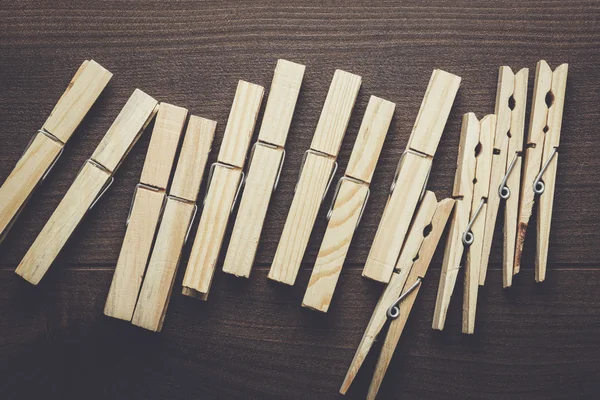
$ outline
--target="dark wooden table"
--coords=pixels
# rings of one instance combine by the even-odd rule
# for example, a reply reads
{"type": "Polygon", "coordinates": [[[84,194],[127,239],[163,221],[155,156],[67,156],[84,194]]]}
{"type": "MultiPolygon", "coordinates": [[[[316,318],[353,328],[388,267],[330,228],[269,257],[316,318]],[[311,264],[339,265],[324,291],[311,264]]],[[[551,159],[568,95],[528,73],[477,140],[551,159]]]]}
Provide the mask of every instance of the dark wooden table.
{"type": "MultiPolygon", "coordinates": [[[[476,332],[471,338],[460,334],[462,284],[457,285],[444,333],[430,329],[442,253],[438,251],[383,384],[379,398],[598,398],[600,391],[600,200],[599,196],[600,140],[600,4],[593,1],[432,1],[376,2],[336,1],[282,5],[280,1],[238,2],[11,1],[0,2],[0,182],[8,176],[32,135],[42,124],[80,62],[92,57],[114,73],[114,78],[70,142],[51,175],[36,192],[0,249],[0,397],[4,399],[98,399],[335,398],[382,287],[359,276],[381,215],[396,164],[408,138],[432,69],[438,67],[462,76],[462,84],[436,157],[429,187],[441,197],[448,196],[453,181],[461,115],[471,110],[480,116],[493,112],[498,66],[530,67],[530,99],[536,62],[543,57],[554,67],[563,62],[570,63],[547,282],[535,285],[533,275],[535,228],[530,226],[523,270],[510,290],[501,289],[501,238],[495,241],[487,286],[480,291],[476,332]],[[240,280],[217,273],[208,303],[181,296],[181,268],[162,334],[153,334],[103,316],[102,311],[125,229],[125,221],[134,187],[138,181],[150,135],[147,131],[116,175],[114,186],[88,215],[38,288],[30,286],[12,272],[134,88],[140,88],[159,100],[187,107],[191,113],[219,120],[215,149],[219,146],[238,78],[269,87],[276,59],[284,58],[308,65],[287,147],[287,157],[278,191],[274,196],[251,280],[240,280]],[[324,316],[299,307],[325,227],[325,206],[321,211],[296,286],[291,289],[267,282],[266,276],[287,214],[303,151],[307,150],[335,67],[363,76],[363,84],[339,159],[341,172],[345,169],[369,95],[374,94],[398,103],[395,115],[373,182],[371,198],[351,248],[330,312],[324,316]]],[[[364,397],[375,359],[370,357],[347,398],[364,397]]],[[[186,266],[189,245],[181,263],[186,266]]]]}

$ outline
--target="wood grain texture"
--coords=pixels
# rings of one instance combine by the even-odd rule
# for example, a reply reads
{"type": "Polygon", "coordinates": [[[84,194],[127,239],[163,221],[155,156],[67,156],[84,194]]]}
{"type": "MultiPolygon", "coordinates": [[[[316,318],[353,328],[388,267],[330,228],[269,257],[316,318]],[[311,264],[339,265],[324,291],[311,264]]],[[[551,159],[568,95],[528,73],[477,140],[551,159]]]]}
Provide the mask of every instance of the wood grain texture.
{"type": "Polygon", "coordinates": [[[328,91],[311,144],[311,149],[327,154],[333,157],[337,157],[340,149],[361,84],[361,77],[357,75],[337,69],[335,72],[328,91]]]}
{"type": "Polygon", "coordinates": [[[298,180],[295,193],[277,249],[270,268],[269,279],[288,285],[294,285],[299,270],[312,233],[315,221],[331,178],[335,162],[334,158],[311,152],[308,152],[298,180]]]}
{"type": "Polygon", "coordinates": [[[243,191],[237,215],[223,265],[223,271],[239,277],[249,277],[255,258],[265,220],[271,196],[274,192],[274,187],[280,166],[283,161],[284,153],[283,148],[274,148],[258,142],[254,148],[254,153],[248,171],[248,175],[244,185],[243,191]]]}
{"type": "Polygon", "coordinates": [[[198,297],[206,301],[212,283],[219,255],[231,213],[242,176],[242,171],[237,168],[227,167],[216,163],[209,188],[203,204],[202,211],[187,267],[183,284],[184,294],[198,297]]]}
{"type": "Polygon", "coordinates": [[[141,183],[161,189],[166,190],[168,184],[184,125],[186,121],[188,112],[187,109],[162,102],[159,106],[156,116],[156,118],[140,179],[141,183]]]}
{"type": "Polygon", "coordinates": [[[237,87],[219,152],[218,161],[231,165],[235,167],[243,168],[251,139],[260,108],[264,91],[262,86],[240,80],[237,87]]]}
{"type": "Polygon", "coordinates": [[[75,180],[48,221],[15,270],[16,273],[32,284],[37,285],[44,276],[70,237],[111,177],[111,175],[90,162],[86,162],[75,180]]]}
{"type": "Polygon", "coordinates": [[[105,315],[127,321],[131,321],[142,283],[142,279],[145,273],[166,194],[164,191],[154,190],[141,186],[136,189],[127,228],[115,270],[112,283],[109,290],[104,311],[105,315]]]}
{"type": "MultiPolygon", "coordinates": [[[[502,223],[497,223],[485,288],[480,288],[476,334],[470,338],[460,333],[462,285],[457,286],[444,332],[430,330],[443,250],[438,248],[379,393],[379,399],[515,398],[546,399],[597,398],[600,390],[599,253],[595,250],[600,240],[598,97],[600,90],[600,3],[591,0],[498,2],[457,0],[356,2],[271,1],[165,2],[4,0],[0,9],[0,115],[0,182],[10,174],[34,132],[40,128],[81,61],[91,57],[116,74],[69,141],[53,172],[36,191],[0,248],[0,384],[4,399],[91,399],[334,398],[383,287],[359,276],[384,208],[400,152],[405,148],[433,67],[462,76],[461,86],[437,151],[428,188],[441,198],[451,196],[461,119],[468,110],[484,116],[494,110],[498,66],[530,69],[527,103],[531,104],[535,63],[543,57],[554,67],[568,61],[569,69],[549,249],[547,277],[543,284],[534,285],[535,227],[531,224],[522,259],[522,269],[510,289],[502,290],[502,223]],[[218,150],[239,78],[268,87],[276,60],[282,57],[307,66],[286,146],[287,154],[279,188],[272,199],[251,279],[242,281],[217,273],[208,303],[200,303],[179,294],[183,269],[179,273],[162,332],[158,336],[101,315],[125,231],[125,220],[151,137],[143,134],[117,173],[116,181],[81,224],[41,284],[31,289],[13,271],[136,86],[157,99],[188,108],[190,112],[219,122],[213,143],[218,150]],[[336,179],[345,171],[370,94],[398,104],[371,186],[372,194],[351,246],[328,315],[320,315],[299,307],[327,225],[325,207],[321,208],[294,288],[280,289],[266,279],[292,199],[303,151],[309,148],[332,74],[336,67],[360,75],[364,79],[338,160],[341,164],[336,179]]],[[[359,375],[346,398],[364,398],[371,375],[359,375]]],[[[181,258],[185,266],[191,246],[189,242],[181,258]]],[[[215,162],[218,151],[211,152],[208,162],[215,162]]]]}
{"type": "Polygon", "coordinates": [[[192,115],[189,120],[181,150],[177,163],[174,176],[169,190],[169,194],[195,203],[201,185],[214,138],[217,122],[204,118],[192,115]]]}
{"type": "Polygon", "coordinates": [[[153,331],[161,331],[170,299],[181,255],[182,249],[194,210],[194,204],[185,203],[173,198],[169,198],[166,203],[152,252],[150,257],[133,316],[131,320],[134,325],[153,331]]]}

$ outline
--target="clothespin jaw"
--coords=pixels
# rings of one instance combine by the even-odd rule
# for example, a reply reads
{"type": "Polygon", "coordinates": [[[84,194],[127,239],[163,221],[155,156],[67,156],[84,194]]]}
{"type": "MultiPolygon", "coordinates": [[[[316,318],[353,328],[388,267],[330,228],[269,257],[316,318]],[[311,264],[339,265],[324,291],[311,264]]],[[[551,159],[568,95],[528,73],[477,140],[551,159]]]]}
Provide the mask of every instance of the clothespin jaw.
{"type": "Polygon", "coordinates": [[[223,139],[217,160],[210,168],[204,206],[183,281],[183,288],[182,292],[186,295],[206,300],[211,286],[219,254],[229,219],[244,180],[243,168],[249,144],[260,108],[264,91],[262,86],[243,81],[239,81],[223,139]]]}
{"type": "Polygon", "coordinates": [[[142,280],[166,198],[166,190],[180,139],[187,116],[187,109],[162,102],[159,106],[153,131],[140,179],[140,183],[135,187],[130,211],[126,222],[127,228],[109,291],[104,311],[105,315],[127,321],[131,320],[142,283],[142,280]]]}
{"type": "Polygon", "coordinates": [[[305,71],[305,66],[281,59],[277,63],[257,141],[252,148],[247,175],[235,223],[232,232],[223,267],[223,271],[239,277],[249,277],[257,249],[262,229],[271,197],[277,186],[285,157],[285,144],[305,71]]]}
{"type": "Polygon", "coordinates": [[[145,128],[155,115],[158,103],[151,97],[140,90],[136,89],[123,108],[111,126],[92,156],[83,166],[75,180],[54,212],[16,269],[16,273],[31,283],[37,285],[86,213],[96,202],[112,182],[115,171],[145,128]]]}
{"type": "Polygon", "coordinates": [[[424,192],[431,168],[432,161],[453,103],[458,90],[461,78],[441,70],[434,70],[431,77],[406,149],[401,158],[393,181],[388,200],[363,271],[364,277],[385,283],[389,281],[400,252],[414,212],[424,192]],[[395,187],[410,188],[407,190],[394,190],[395,187]]]}
{"type": "Polygon", "coordinates": [[[480,122],[473,113],[467,113],[463,117],[453,194],[456,201],[456,209],[451,222],[449,236],[445,250],[432,327],[439,330],[443,329],[450,300],[452,295],[463,256],[466,252],[465,289],[463,311],[463,332],[471,333],[474,326],[475,309],[479,279],[485,224],[486,204],[489,186],[496,120],[494,115],[484,117],[480,122]]]}
{"type": "Polygon", "coordinates": [[[536,251],[536,282],[545,281],[548,248],[558,156],[558,150],[565,96],[568,64],[562,64],[553,71],[546,62],[542,60],[537,65],[528,138],[525,152],[523,184],[519,206],[519,213],[515,254],[515,274],[520,270],[521,259],[526,233],[534,202],[539,198],[538,215],[538,233],[536,251]]]}
{"type": "Polygon", "coordinates": [[[93,60],[87,60],[82,63],[41,129],[33,136],[14,169],[0,188],[0,242],[2,242],[35,189],[47,176],[62,153],[64,146],[112,77],[112,73],[107,70],[93,60]]]}
{"type": "Polygon", "coordinates": [[[294,284],[320,207],[337,169],[336,159],[340,148],[361,83],[361,77],[341,70],[336,70],[312,141],[311,147],[304,155],[299,177],[291,207],[268,275],[269,279],[289,285],[294,284]]]}
{"type": "Polygon", "coordinates": [[[132,324],[153,331],[161,331],[168,306],[183,247],[187,240],[191,226],[197,211],[196,200],[212,143],[217,122],[195,116],[191,116],[173,180],[162,214],[152,253],[149,258],[148,266],[132,318],[132,324]]]}
{"type": "Polygon", "coordinates": [[[302,306],[323,312],[327,312],[342,268],[355,231],[359,223],[370,193],[369,187],[395,108],[395,104],[371,95],[345,174],[338,183],[327,218],[329,221],[303,301],[302,306]]]}
{"type": "Polygon", "coordinates": [[[396,269],[391,278],[376,307],[345,378],[340,391],[341,395],[346,393],[371,349],[373,343],[387,321],[391,320],[390,324],[369,389],[368,398],[375,398],[392,356],[394,352],[423,279],[425,275],[454,204],[454,199],[445,199],[438,203],[435,196],[432,192],[426,192],[411,228],[396,269]],[[426,233],[427,227],[431,227],[430,231],[426,233]]]}
{"type": "Polygon", "coordinates": [[[499,73],[495,112],[497,117],[489,195],[488,196],[485,229],[483,241],[483,253],[480,273],[479,284],[484,285],[490,256],[495,225],[501,202],[505,200],[503,276],[503,287],[509,287],[512,283],[514,256],[514,248],[516,240],[516,226],[520,185],[525,115],[527,95],[528,69],[524,68],[514,74],[509,66],[501,66],[499,73]]]}

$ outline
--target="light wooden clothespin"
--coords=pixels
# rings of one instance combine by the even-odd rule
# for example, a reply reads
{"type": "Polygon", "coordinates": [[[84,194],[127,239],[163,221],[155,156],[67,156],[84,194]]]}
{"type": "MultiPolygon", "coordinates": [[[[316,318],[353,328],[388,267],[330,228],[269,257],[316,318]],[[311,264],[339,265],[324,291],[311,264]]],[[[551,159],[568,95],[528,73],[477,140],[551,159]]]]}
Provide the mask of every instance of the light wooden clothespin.
{"type": "Polygon", "coordinates": [[[449,303],[464,253],[466,259],[462,332],[470,334],[474,333],[475,315],[483,248],[483,234],[486,228],[485,219],[490,178],[496,120],[495,114],[486,116],[479,121],[474,113],[467,113],[463,117],[453,195],[456,200],[456,210],[451,221],[449,236],[446,246],[434,314],[433,329],[443,329],[449,303]]]}
{"type": "Polygon", "coordinates": [[[396,104],[371,95],[345,174],[339,181],[333,197],[332,204],[327,216],[329,221],[303,301],[302,306],[323,312],[327,312],[343,265],[356,228],[359,223],[370,193],[369,187],[395,108],[396,104]]]}
{"type": "Polygon", "coordinates": [[[285,144],[305,70],[305,66],[281,59],[277,63],[260,130],[257,141],[252,148],[248,171],[236,219],[229,244],[223,267],[223,271],[239,277],[249,278],[270,199],[277,186],[285,157],[285,144]]]}
{"type": "Polygon", "coordinates": [[[46,177],[62,153],[65,145],[112,77],[112,73],[107,70],[93,60],[85,60],[79,68],[43,126],[32,138],[14,169],[0,188],[0,243],[4,239],[35,189],[46,177]]]}
{"type": "Polygon", "coordinates": [[[460,84],[461,77],[439,70],[434,70],[431,77],[418,115],[406,148],[400,159],[390,191],[389,197],[368,257],[363,272],[363,276],[386,284],[390,279],[415,210],[423,195],[432,165],[432,161],[460,84]],[[393,190],[397,187],[403,190],[393,190]]]}
{"type": "Polygon", "coordinates": [[[165,103],[160,103],[158,110],[150,143],[139,182],[135,187],[129,214],[126,222],[127,228],[103,313],[108,316],[129,321],[131,320],[153,242],[166,195],[166,191],[183,128],[187,117],[187,109],[165,103]]]}
{"type": "Polygon", "coordinates": [[[211,286],[220,250],[229,218],[244,180],[243,168],[245,163],[246,155],[258,115],[264,92],[264,87],[243,81],[239,81],[218,157],[217,162],[211,165],[203,210],[183,281],[183,294],[206,300],[211,286]]]}
{"type": "Polygon", "coordinates": [[[211,147],[217,122],[195,116],[191,116],[172,184],[164,208],[158,231],[140,293],[132,320],[132,324],[154,331],[161,331],[165,317],[177,271],[182,250],[186,242],[197,211],[196,200],[211,147]]]}
{"type": "Polygon", "coordinates": [[[374,374],[369,387],[367,399],[375,399],[398,342],[402,333],[436,248],[455,202],[453,199],[444,199],[438,203],[434,192],[426,191],[409,233],[407,239],[390,280],[378,302],[346,375],[340,390],[341,395],[346,393],[360,369],[378,335],[383,329],[386,322],[390,321],[388,330],[376,365],[374,374]]]}
{"type": "Polygon", "coordinates": [[[529,71],[526,67],[515,73],[507,66],[501,66],[499,72],[495,112],[497,117],[489,195],[488,193],[486,221],[483,242],[483,252],[479,283],[483,285],[485,281],[491,251],[493,235],[501,200],[505,199],[503,277],[503,287],[510,287],[512,282],[517,226],[517,221],[521,171],[528,78],[529,71]]]}
{"type": "Polygon", "coordinates": [[[312,141],[311,148],[305,152],[300,170],[300,175],[295,190],[295,195],[268,275],[269,279],[289,285],[294,284],[303,257],[320,207],[337,169],[336,161],[357,96],[361,83],[361,77],[341,70],[336,70],[312,141]]]}
{"type": "Polygon", "coordinates": [[[16,273],[31,283],[37,285],[44,275],[88,210],[92,208],[99,198],[108,188],[114,179],[113,175],[143,131],[155,115],[158,104],[156,100],[140,90],[136,89],[123,108],[92,155],[82,167],[75,180],[50,218],[16,269],[16,273]]]}
{"type": "Polygon", "coordinates": [[[537,283],[545,280],[554,194],[555,188],[559,146],[568,70],[568,64],[562,64],[552,71],[546,61],[541,60],[537,64],[528,138],[525,151],[524,172],[519,209],[514,271],[518,273],[520,269],[521,259],[526,233],[534,202],[538,199],[537,220],[537,240],[535,266],[535,278],[537,283]]]}

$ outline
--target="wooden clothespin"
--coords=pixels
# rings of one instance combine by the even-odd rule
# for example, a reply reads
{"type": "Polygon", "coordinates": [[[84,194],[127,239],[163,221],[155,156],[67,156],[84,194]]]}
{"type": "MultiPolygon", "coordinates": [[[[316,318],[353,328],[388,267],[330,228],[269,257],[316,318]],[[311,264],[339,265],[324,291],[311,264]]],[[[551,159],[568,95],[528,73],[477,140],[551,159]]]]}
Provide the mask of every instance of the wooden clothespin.
{"type": "Polygon", "coordinates": [[[321,204],[325,196],[337,169],[337,157],[361,83],[361,77],[341,70],[336,70],[312,141],[311,148],[305,152],[302,163],[293,201],[267,278],[289,285],[294,284],[311,233],[321,204]]]}
{"type": "Polygon", "coordinates": [[[447,221],[455,202],[453,199],[444,199],[438,203],[434,192],[426,191],[407,238],[400,257],[389,282],[378,302],[346,375],[340,390],[340,394],[345,394],[358,373],[374,342],[388,320],[390,323],[368,392],[367,399],[374,399],[382,382],[415,300],[447,221]],[[429,234],[424,233],[430,227],[429,234]]]}
{"type": "Polygon", "coordinates": [[[537,283],[545,280],[547,265],[547,259],[558,158],[558,150],[559,146],[568,70],[568,64],[562,64],[552,71],[546,61],[541,60],[537,64],[528,138],[525,152],[523,181],[520,201],[515,256],[514,272],[518,273],[520,269],[522,252],[526,233],[534,202],[538,199],[537,240],[535,266],[535,278],[537,283]]]}
{"type": "Polygon", "coordinates": [[[166,191],[183,128],[187,117],[187,109],[165,103],[160,103],[158,110],[150,143],[139,182],[135,187],[129,214],[126,223],[127,227],[122,247],[120,252],[105,306],[104,314],[108,316],[129,321],[131,320],[148,260],[166,195],[166,191]]]}
{"type": "Polygon", "coordinates": [[[432,161],[460,84],[461,77],[440,70],[434,70],[431,77],[406,149],[400,159],[390,191],[389,197],[368,257],[363,272],[363,276],[386,284],[390,279],[415,210],[423,195],[432,165],[432,161]],[[403,190],[393,190],[400,186],[403,190]]]}
{"type": "Polygon", "coordinates": [[[248,171],[236,219],[229,244],[223,267],[223,271],[239,277],[249,278],[270,199],[277,186],[285,156],[285,144],[302,82],[305,66],[281,59],[277,63],[257,142],[252,147],[248,171]]]}
{"type": "Polygon", "coordinates": [[[323,312],[327,312],[355,230],[359,223],[370,193],[369,187],[395,108],[395,103],[371,95],[345,174],[338,182],[327,217],[329,221],[303,301],[302,306],[323,312]]]}
{"type": "Polygon", "coordinates": [[[37,285],[86,213],[93,207],[99,198],[108,188],[114,179],[113,175],[143,131],[155,115],[158,104],[156,100],[140,90],[136,89],[123,108],[90,158],[83,165],[75,180],[50,218],[16,269],[16,273],[31,283],[37,285]]]}
{"type": "Polygon", "coordinates": [[[243,168],[245,163],[246,155],[258,115],[264,92],[264,87],[243,81],[239,81],[218,157],[217,162],[211,165],[208,180],[208,185],[204,202],[204,209],[202,213],[183,282],[183,294],[206,300],[211,286],[220,250],[229,218],[244,180],[243,168]]]}
{"type": "Polygon", "coordinates": [[[467,113],[463,117],[453,195],[456,200],[456,210],[452,219],[449,236],[446,246],[434,314],[433,328],[443,330],[446,314],[464,253],[466,261],[462,332],[471,334],[474,332],[475,314],[483,247],[483,233],[486,229],[485,218],[490,178],[496,119],[495,115],[487,115],[479,121],[474,113],[467,113]]]}
{"type": "Polygon", "coordinates": [[[14,169],[0,188],[0,243],[3,240],[35,189],[47,176],[62,153],[65,145],[112,77],[112,73],[107,70],[93,60],[87,60],[82,63],[63,94],[58,101],[50,115],[42,127],[32,138],[14,169]]]}
{"type": "Polygon", "coordinates": [[[510,287],[512,282],[517,226],[518,204],[520,189],[520,184],[528,80],[529,69],[525,68],[515,73],[507,66],[501,66],[499,72],[495,111],[497,118],[494,145],[494,153],[492,157],[492,168],[488,198],[485,228],[483,240],[483,252],[479,284],[484,285],[491,251],[493,235],[501,200],[505,200],[503,276],[503,287],[510,287]]]}
{"type": "Polygon", "coordinates": [[[165,317],[177,271],[182,250],[187,240],[197,209],[196,201],[216,128],[216,122],[195,116],[191,116],[172,184],[165,204],[158,231],[135,310],[132,320],[132,324],[154,331],[161,331],[165,317]]]}

